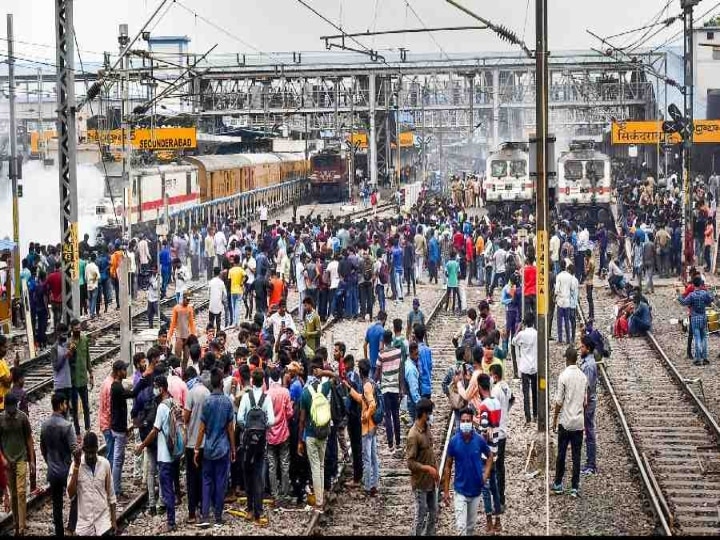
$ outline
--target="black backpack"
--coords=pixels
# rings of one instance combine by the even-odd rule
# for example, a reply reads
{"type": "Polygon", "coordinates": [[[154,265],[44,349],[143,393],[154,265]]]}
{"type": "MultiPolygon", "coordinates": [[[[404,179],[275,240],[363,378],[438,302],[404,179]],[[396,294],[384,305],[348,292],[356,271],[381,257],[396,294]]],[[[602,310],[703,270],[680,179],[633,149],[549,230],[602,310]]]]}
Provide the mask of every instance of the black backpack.
{"type": "Polygon", "coordinates": [[[373,276],[373,261],[369,255],[365,255],[363,259],[363,281],[371,281],[373,276]]]}
{"type": "Polygon", "coordinates": [[[331,397],[330,401],[332,421],[334,425],[338,425],[347,417],[347,411],[345,403],[345,399],[347,395],[347,392],[343,384],[331,384],[331,397]]]}
{"type": "Polygon", "coordinates": [[[506,260],[506,272],[510,275],[514,274],[517,269],[517,264],[516,257],[514,253],[510,251],[507,255],[506,260]]]}
{"type": "Polygon", "coordinates": [[[143,393],[149,394],[149,397],[146,401],[144,406],[140,411],[135,420],[135,424],[138,428],[140,437],[144,440],[152,430],[155,422],[158,405],[155,396],[153,395],[152,386],[144,388],[143,393]]]}
{"type": "Polygon", "coordinates": [[[266,395],[267,394],[263,393],[258,403],[255,402],[254,394],[252,389],[248,390],[250,403],[251,407],[247,414],[243,434],[243,447],[250,462],[254,462],[255,458],[264,456],[265,446],[266,448],[267,417],[262,408],[266,395]]]}

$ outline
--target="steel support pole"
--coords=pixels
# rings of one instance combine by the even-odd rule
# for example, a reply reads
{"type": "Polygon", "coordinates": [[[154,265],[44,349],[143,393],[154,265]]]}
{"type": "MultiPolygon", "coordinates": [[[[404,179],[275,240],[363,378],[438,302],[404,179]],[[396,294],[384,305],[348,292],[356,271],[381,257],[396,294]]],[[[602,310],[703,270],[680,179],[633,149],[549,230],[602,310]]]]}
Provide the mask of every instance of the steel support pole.
{"type": "Polygon", "coordinates": [[[369,125],[370,132],[368,150],[368,164],[370,168],[370,182],[374,189],[378,186],[377,152],[376,121],[376,114],[375,110],[376,104],[376,83],[375,76],[372,72],[368,77],[368,83],[369,93],[368,97],[369,109],[369,125]]]}
{"type": "Polygon", "coordinates": [[[14,51],[13,22],[13,14],[7,14],[8,72],[10,120],[10,150],[9,173],[11,183],[12,195],[13,239],[16,245],[14,256],[14,298],[21,299],[20,262],[19,204],[18,185],[19,168],[21,164],[17,154],[17,135],[14,68],[15,64],[14,51]]]}
{"type": "Polygon", "coordinates": [[[548,325],[550,272],[549,267],[548,217],[549,209],[547,173],[548,120],[548,96],[547,79],[548,75],[547,56],[547,0],[536,0],[536,134],[537,140],[536,163],[537,173],[536,206],[537,217],[536,223],[538,282],[537,299],[538,363],[538,432],[545,432],[548,421],[547,415],[548,393],[547,385],[549,350],[549,330],[548,325]]]}
{"type": "Polygon", "coordinates": [[[80,304],[79,295],[78,217],[76,163],[76,112],[74,70],[74,49],[73,0],[55,0],[56,30],[56,60],[58,115],[57,125],[58,141],[58,162],[61,211],[62,249],[62,320],[66,322],[73,318],[79,318],[80,304]]]}
{"type": "Polygon", "coordinates": [[[399,190],[400,188],[400,174],[402,165],[401,158],[400,131],[400,100],[402,85],[402,78],[401,74],[398,78],[397,94],[396,107],[396,151],[397,152],[396,156],[397,166],[396,170],[397,178],[397,184],[399,190]]]}
{"type": "MultiPolygon", "coordinates": [[[[693,27],[693,8],[699,0],[680,0],[683,8],[684,38],[684,115],[691,127],[689,136],[683,142],[683,176],[682,225],[683,234],[693,236],[693,217],[690,194],[692,179],[691,152],[693,141],[694,126],[693,103],[694,96],[693,87],[693,48],[694,44],[693,27]]],[[[685,269],[693,264],[696,256],[694,252],[694,241],[692,241],[692,254],[687,252],[682,275],[685,275],[685,269]]]]}

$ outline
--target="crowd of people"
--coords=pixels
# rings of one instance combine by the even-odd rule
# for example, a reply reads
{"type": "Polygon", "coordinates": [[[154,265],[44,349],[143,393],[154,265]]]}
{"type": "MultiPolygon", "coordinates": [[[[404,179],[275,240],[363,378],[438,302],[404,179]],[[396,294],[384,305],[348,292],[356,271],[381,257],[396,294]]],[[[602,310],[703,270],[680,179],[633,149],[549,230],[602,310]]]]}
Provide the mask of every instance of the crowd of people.
{"type": "MultiPolygon", "coordinates": [[[[174,233],[156,248],[143,236],[123,243],[81,245],[87,314],[93,317],[117,300],[117,271],[121,260],[128,262],[133,295],[144,289],[151,328],[171,281],[178,301],[169,319],[160,321],[157,344],[128,361],[118,359],[101,385],[98,411],[91,411],[87,393],[94,383],[87,339],[78,320],[67,327],[56,318],[51,353],[54,376],[53,415],[42,424],[39,442],[53,496],[55,533],[98,534],[114,529],[131,479],[142,479],[149,495],[148,512],[165,514],[166,532],[177,529],[179,504],[187,507],[186,523],[202,527],[222,526],[225,515],[246,519],[261,527],[269,525],[268,507],[301,505],[323,513],[326,491],[338,481],[339,463],[347,462],[352,479],[344,489],[360,489],[370,498],[378,494],[381,465],[377,446],[385,443],[392,454],[407,461],[416,509],[413,532],[428,535],[436,533],[439,488],[449,503],[452,474],[457,534],[474,534],[481,502],[486,515],[486,531],[499,531],[505,506],[505,460],[514,395],[509,382],[519,378],[526,424],[537,422],[537,273],[533,216],[517,214],[512,221],[500,222],[467,210],[482,203],[475,197],[478,180],[471,178],[449,198],[424,193],[408,215],[351,222],[345,218],[301,216],[285,222],[262,220],[259,230],[233,217],[174,233]],[[441,394],[431,383],[436,362],[416,286],[426,282],[445,289],[444,309],[458,312],[454,365],[444,375],[441,394]],[[331,319],[367,321],[362,358],[349,354],[347,342],[322,343],[322,323],[331,319]],[[439,471],[431,428],[435,404],[449,399],[457,429],[450,444],[445,469],[439,471]],[[199,329],[188,284],[199,277],[207,282],[209,325],[199,329]],[[460,297],[460,282],[483,289],[486,297],[475,307],[460,297]],[[408,296],[407,316],[388,320],[388,300],[401,305],[408,296]],[[62,512],[65,494],[73,500],[67,523],[62,512]],[[384,426],[385,440],[379,440],[378,427],[384,426]],[[99,432],[91,430],[95,413],[99,432]],[[493,311],[506,319],[496,323],[493,311]],[[228,336],[238,339],[231,350],[228,336]]],[[[609,257],[613,234],[602,225],[591,232],[580,223],[555,222],[549,241],[551,268],[551,314],[557,310],[555,339],[566,345],[566,368],[559,378],[552,423],[558,430],[558,458],[552,491],[561,494],[567,445],[572,447],[573,469],[569,495],[579,496],[579,477],[597,473],[595,433],[596,361],[609,353],[606,340],[594,325],[593,276],[608,276],[612,283],[617,258],[609,257]],[[583,284],[590,322],[575,328],[583,284]],[[579,466],[585,437],[586,463],[579,466]]],[[[22,381],[14,373],[4,376],[0,361],[0,385],[5,411],[0,417],[0,440],[9,468],[9,490],[17,531],[24,531],[25,474],[35,471],[34,445],[22,401],[22,381]]],[[[35,307],[38,343],[47,346],[47,317],[55,308],[44,271],[58,263],[33,245],[24,261],[29,288],[43,299],[35,307]]],[[[687,303],[700,305],[699,294],[689,290],[687,303]]],[[[0,360],[6,344],[0,335],[0,360]]]]}

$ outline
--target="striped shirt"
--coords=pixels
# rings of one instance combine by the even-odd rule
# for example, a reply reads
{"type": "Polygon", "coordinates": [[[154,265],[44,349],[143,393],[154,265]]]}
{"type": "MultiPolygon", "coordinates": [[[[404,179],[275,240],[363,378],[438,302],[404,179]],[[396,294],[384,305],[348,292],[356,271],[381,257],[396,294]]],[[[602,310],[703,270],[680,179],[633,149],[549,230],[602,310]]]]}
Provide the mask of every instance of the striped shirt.
{"type": "Polygon", "coordinates": [[[402,352],[400,348],[394,347],[390,347],[381,352],[378,358],[378,366],[381,366],[381,389],[383,393],[400,393],[399,374],[401,363],[402,352]]]}

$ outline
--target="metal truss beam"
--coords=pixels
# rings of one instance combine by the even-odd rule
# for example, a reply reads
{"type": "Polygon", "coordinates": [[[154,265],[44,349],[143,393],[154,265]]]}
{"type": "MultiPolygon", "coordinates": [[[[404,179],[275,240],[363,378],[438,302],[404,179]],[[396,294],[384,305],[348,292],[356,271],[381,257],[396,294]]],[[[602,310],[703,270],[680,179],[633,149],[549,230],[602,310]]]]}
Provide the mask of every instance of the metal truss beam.
{"type": "Polygon", "coordinates": [[[79,280],[77,184],[76,171],[76,141],[74,60],[73,0],[55,0],[58,116],[57,125],[60,197],[61,205],[60,213],[62,236],[62,320],[67,323],[73,318],[79,318],[80,305],[79,280]]]}

